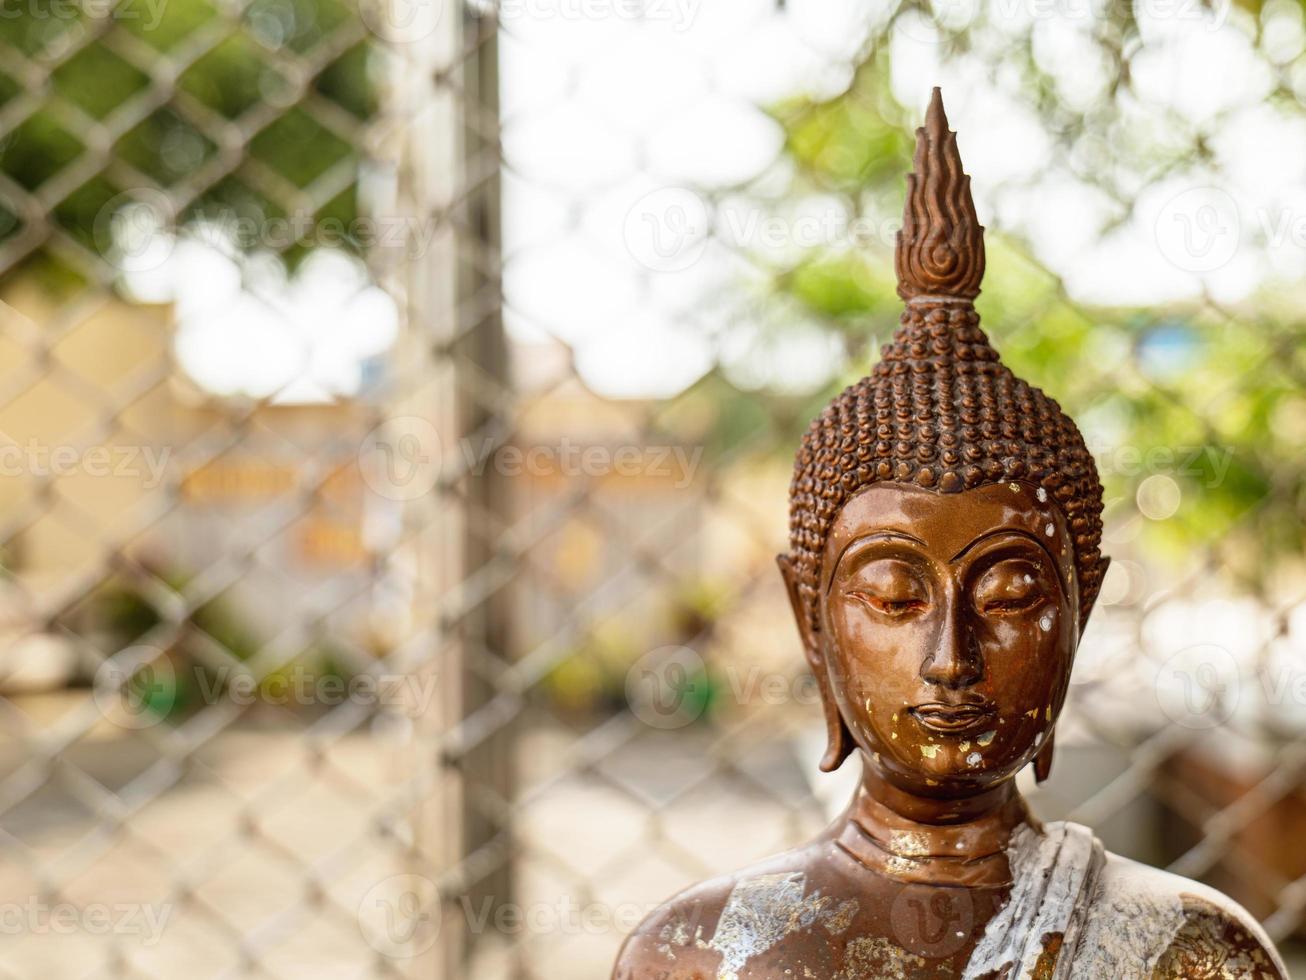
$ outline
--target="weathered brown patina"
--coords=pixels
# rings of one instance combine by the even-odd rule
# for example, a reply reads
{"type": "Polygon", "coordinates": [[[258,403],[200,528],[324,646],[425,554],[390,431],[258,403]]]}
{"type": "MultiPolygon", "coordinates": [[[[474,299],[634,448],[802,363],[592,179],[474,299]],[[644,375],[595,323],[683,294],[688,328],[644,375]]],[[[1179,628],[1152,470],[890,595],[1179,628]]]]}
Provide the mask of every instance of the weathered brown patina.
{"type": "Polygon", "coordinates": [[[616,980],[857,980],[928,977],[973,980],[1119,980],[1199,977],[1286,980],[1277,955],[1257,925],[1237,906],[1208,889],[1106,854],[1088,829],[1069,824],[1039,825],[1016,790],[1015,775],[1032,762],[1042,780],[1052,766],[1054,727],[1067,693],[1073,659],[1108,562],[1100,553],[1102,488],[1080,432],[1051,398],[1012,375],[988,342],[973,306],[984,270],[983,231],[937,89],[918,142],[896,257],[903,324],[872,374],[840,394],[811,425],[798,454],[791,496],[791,549],[779,560],[806,655],[821,690],[829,736],[822,768],[835,769],[856,751],[864,770],[860,788],[846,812],[815,841],[742,871],[693,887],[652,914],[626,942],[614,972],[616,980]]]}

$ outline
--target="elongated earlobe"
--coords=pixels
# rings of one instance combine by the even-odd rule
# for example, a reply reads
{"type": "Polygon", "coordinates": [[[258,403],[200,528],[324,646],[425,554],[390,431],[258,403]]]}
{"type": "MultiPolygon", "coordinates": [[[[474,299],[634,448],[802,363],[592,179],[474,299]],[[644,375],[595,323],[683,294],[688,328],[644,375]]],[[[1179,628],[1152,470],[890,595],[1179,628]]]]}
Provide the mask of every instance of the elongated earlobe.
{"type": "Polygon", "coordinates": [[[837,701],[833,694],[830,671],[820,653],[818,635],[814,630],[802,602],[797,575],[788,556],[779,554],[777,561],[785,584],[808,664],[818,684],[827,731],[827,748],[819,767],[824,772],[835,772],[853,751],[854,742],[839,711],[837,701]]]}
{"type": "Polygon", "coordinates": [[[833,699],[823,683],[822,699],[827,731],[827,749],[820,763],[820,770],[827,773],[836,771],[853,751],[853,741],[833,699]]]}
{"type": "Polygon", "coordinates": [[[1051,773],[1054,759],[1054,752],[1055,730],[1051,728],[1048,732],[1046,740],[1036,756],[1035,763],[1035,776],[1038,784],[1044,783],[1049,777],[1051,773]]]}

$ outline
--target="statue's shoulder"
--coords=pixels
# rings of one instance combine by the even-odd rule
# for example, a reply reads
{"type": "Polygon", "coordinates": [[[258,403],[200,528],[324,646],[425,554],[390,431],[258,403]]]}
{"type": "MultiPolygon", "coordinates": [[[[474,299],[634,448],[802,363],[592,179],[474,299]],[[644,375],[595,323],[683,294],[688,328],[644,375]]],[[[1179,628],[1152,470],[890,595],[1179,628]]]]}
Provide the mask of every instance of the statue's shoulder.
{"type": "Polygon", "coordinates": [[[1247,980],[1287,980],[1288,974],[1276,950],[1258,922],[1235,901],[1205,885],[1107,853],[1090,912],[1077,964],[1086,957],[1093,960],[1091,976],[1132,976],[1124,965],[1141,961],[1154,965],[1149,980],[1222,980],[1231,976],[1247,980]]]}
{"type": "Polygon", "coordinates": [[[734,961],[743,962],[778,945],[801,923],[805,931],[838,933],[846,929],[857,905],[820,892],[814,880],[823,845],[816,843],[772,857],[734,873],[714,878],[690,887],[654,910],[625,940],[613,974],[613,980],[713,980],[734,961]]]}

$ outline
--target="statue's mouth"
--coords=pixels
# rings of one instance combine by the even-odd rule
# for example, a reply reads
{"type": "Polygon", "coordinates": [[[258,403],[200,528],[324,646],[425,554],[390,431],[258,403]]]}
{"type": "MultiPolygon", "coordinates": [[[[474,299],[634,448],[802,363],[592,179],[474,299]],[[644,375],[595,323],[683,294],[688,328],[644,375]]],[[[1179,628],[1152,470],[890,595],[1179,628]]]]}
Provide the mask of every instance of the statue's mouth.
{"type": "Polygon", "coordinates": [[[947,704],[940,702],[930,702],[910,709],[910,714],[926,729],[942,734],[957,736],[975,733],[990,727],[996,714],[996,708],[986,703],[947,704]]]}

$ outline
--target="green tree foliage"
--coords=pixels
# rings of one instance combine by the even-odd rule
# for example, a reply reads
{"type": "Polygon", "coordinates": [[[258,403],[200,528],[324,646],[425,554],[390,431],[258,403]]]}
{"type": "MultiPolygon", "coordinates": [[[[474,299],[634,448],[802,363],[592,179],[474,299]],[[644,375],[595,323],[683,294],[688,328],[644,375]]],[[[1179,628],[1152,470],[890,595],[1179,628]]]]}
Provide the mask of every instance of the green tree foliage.
{"type": "MultiPolygon", "coordinates": [[[[0,108],[13,115],[0,147],[0,171],[50,213],[53,225],[87,254],[47,237],[11,275],[38,271],[48,285],[80,285],[96,273],[94,258],[113,246],[108,219],[143,189],[168,195],[180,226],[196,220],[243,221],[254,229],[292,212],[316,220],[329,215],[347,227],[358,216],[357,181],[339,177],[358,169],[358,130],[375,111],[374,66],[379,55],[353,8],[338,0],[254,0],[236,18],[206,0],[119,0],[109,9],[65,0],[25,0],[7,5],[0,21],[0,108]]],[[[0,194],[0,245],[24,232],[24,202],[0,194]]],[[[292,265],[306,252],[307,242],[277,246],[292,265]]],[[[361,250],[360,243],[345,239],[344,247],[361,250]]]]}

